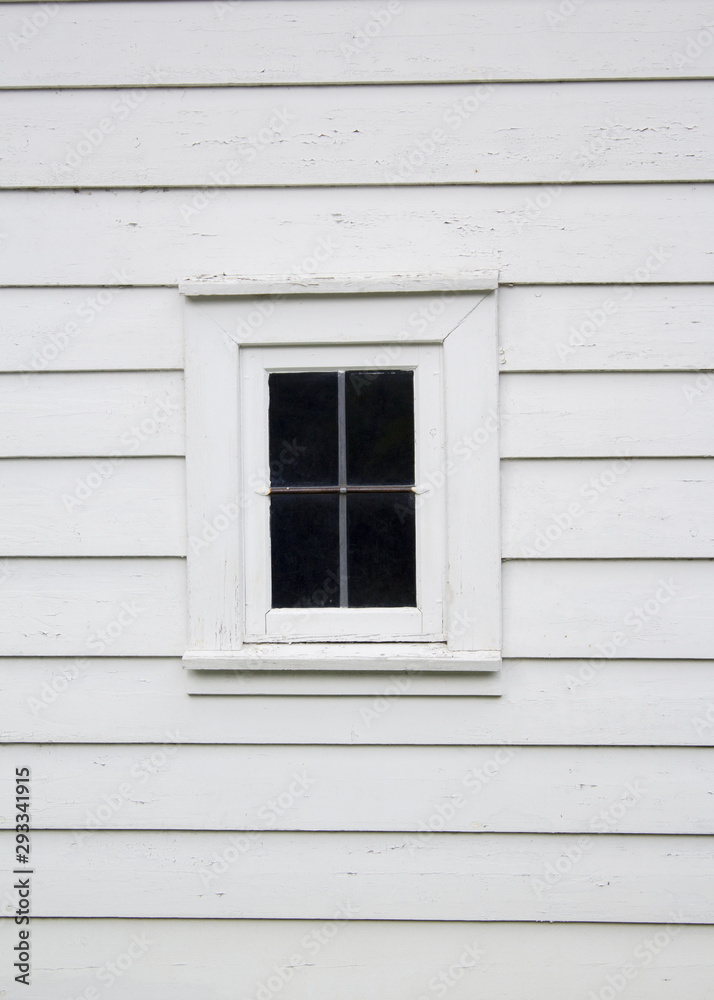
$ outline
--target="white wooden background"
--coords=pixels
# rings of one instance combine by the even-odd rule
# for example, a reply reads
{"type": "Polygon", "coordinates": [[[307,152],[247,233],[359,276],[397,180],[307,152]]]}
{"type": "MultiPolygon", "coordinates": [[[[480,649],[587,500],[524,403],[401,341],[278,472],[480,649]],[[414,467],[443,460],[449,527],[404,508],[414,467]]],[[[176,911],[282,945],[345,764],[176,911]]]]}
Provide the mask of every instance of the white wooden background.
{"type": "MultiPolygon", "coordinates": [[[[416,1000],[437,995],[434,976],[459,968],[449,998],[566,1000],[607,990],[628,963],[630,1000],[709,1000],[712,896],[706,837],[712,833],[714,702],[711,625],[714,614],[714,263],[711,246],[714,13],[707,0],[572,0],[493,0],[256,0],[250,3],[153,0],[43,4],[0,2],[0,86],[0,684],[2,715],[0,841],[10,838],[10,779],[16,765],[33,767],[37,877],[33,997],[80,997],[142,933],[151,941],[111,987],[116,1000],[252,997],[296,953],[306,953],[283,992],[287,1000],[416,1000]],[[185,625],[182,334],[179,280],[211,274],[344,272],[367,261],[372,270],[499,269],[505,659],[502,697],[451,698],[448,677],[402,695],[392,677],[355,681],[352,697],[312,697],[309,677],[295,677],[295,697],[266,697],[260,681],[225,680],[250,697],[188,695],[181,665],[185,625]],[[302,942],[328,924],[336,933],[311,956],[302,942]],[[350,902],[354,919],[330,924],[336,905],[350,902]],[[484,955],[466,970],[463,948],[477,943],[484,955]],[[563,870],[543,889],[548,864],[563,870]]],[[[5,880],[0,893],[0,963],[15,943],[5,880]]],[[[385,339],[409,322],[410,304],[396,302],[385,339]]]]}

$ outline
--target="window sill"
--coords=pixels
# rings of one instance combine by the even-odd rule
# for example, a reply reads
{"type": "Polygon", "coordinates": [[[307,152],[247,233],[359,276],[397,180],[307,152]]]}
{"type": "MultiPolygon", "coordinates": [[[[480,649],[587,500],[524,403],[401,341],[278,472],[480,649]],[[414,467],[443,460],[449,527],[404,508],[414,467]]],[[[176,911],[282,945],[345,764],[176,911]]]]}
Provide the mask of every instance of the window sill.
{"type": "Polygon", "coordinates": [[[186,669],[194,670],[289,671],[404,672],[497,672],[502,664],[500,651],[491,650],[465,651],[448,649],[446,643],[331,643],[261,643],[247,644],[234,651],[187,651],[182,660],[186,669]]]}
{"type": "Polygon", "coordinates": [[[282,644],[260,643],[244,645],[240,650],[215,652],[188,651],[183,658],[188,680],[188,693],[196,695],[348,695],[497,696],[501,694],[501,657],[499,651],[449,651],[443,643],[304,643],[282,644]]]}

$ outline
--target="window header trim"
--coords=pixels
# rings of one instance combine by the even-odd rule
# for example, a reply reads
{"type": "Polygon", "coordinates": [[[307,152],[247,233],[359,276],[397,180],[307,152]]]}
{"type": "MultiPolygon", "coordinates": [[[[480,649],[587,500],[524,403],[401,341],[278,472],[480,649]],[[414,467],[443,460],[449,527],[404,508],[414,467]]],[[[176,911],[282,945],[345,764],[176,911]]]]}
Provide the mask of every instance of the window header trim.
{"type": "Polygon", "coordinates": [[[393,274],[366,273],[362,275],[341,275],[321,276],[287,275],[239,277],[217,276],[185,280],[179,284],[179,292],[188,297],[213,296],[271,296],[295,294],[339,295],[360,293],[373,294],[408,294],[436,292],[459,292],[492,291],[498,287],[499,271],[480,271],[441,275],[413,273],[393,274]]]}

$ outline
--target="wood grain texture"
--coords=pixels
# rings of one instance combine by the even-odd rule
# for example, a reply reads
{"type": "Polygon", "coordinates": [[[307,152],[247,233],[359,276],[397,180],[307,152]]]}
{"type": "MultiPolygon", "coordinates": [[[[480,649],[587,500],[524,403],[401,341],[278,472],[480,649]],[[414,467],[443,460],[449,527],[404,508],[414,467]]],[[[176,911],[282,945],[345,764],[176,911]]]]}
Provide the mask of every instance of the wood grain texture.
{"type": "MultiPolygon", "coordinates": [[[[58,993],[63,997],[82,997],[90,987],[99,991],[110,982],[113,1000],[134,1000],[148,994],[160,1000],[193,1000],[200,996],[218,1000],[255,997],[261,987],[280,982],[279,971],[287,978],[291,997],[356,1000],[387,995],[393,1000],[438,996],[446,976],[451,1000],[473,1000],[474,995],[499,1000],[528,996],[530,1000],[553,1000],[599,993],[627,964],[636,972],[626,991],[631,1000],[671,1000],[672,995],[702,1000],[709,989],[708,967],[714,936],[712,927],[669,923],[677,918],[676,909],[664,925],[430,922],[371,922],[357,918],[340,922],[221,920],[34,920],[32,930],[35,957],[32,986],[34,1000],[56,1000],[58,993]],[[136,959],[112,983],[110,967],[131,947],[136,959]]],[[[7,955],[17,941],[15,924],[0,919],[0,946],[7,955]]]]}
{"type": "Polygon", "coordinates": [[[714,49],[705,34],[697,49],[696,35],[712,20],[710,5],[703,0],[632,0],[625,6],[613,0],[573,7],[571,16],[561,17],[553,0],[507,0],[496,5],[442,0],[436,8],[429,0],[406,0],[397,4],[381,0],[278,0],[274,2],[210,4],[194,0],[190,2],[131,2],[62,4],[37,24],[24,22],[37,14],[33,4],[19,4],[0,10],[0,33],[8,38],[0,83],[5,86],[142,86],[148,84],[300,84],[313,83],[529,80],[708,77],[714,69],[714,49]]]}
{"type": "Polygon", "coordinates": [[[126,743],[274,744],[491,745],[713,746],[714,742],[714,676],[709,661],[584,659],[580,660],[513,660],[504,662],[501,673],[505,691],[500,698],[403,698],[396,678],[382,678],[378,696],[302,698],[274,697],[188,697],[180,659],[124,659],[81,656],[76,658],[0,660],[6,739],[12,742],[113,743],[119,734],[126,743]]]}
{"type": "Polygon", "coordinates": [[[0,243],[0,265],[5,285],[106,284],[113,268],[123,274],[122,284],[175,285],[183,279],[214,275],[339,273],[370,271],[395,273],[499,270],[501,283],[608,283],[711,282],[713,253],[704,221],[714,210],[714,185],[598,185],[395,188],[202,190],[0,192],[4,237],[0,243]]]}
{"type": "Polygon", "coordinates": [[[691,558],[714,557],[714,462],[709,459],[611,459],[607,460],[515,460],[502,463],[502,493],[503,511],[502,550],[504,558],[691,558]]]}
{"type": "Polygon", "coordinates": [[[7,459],[0,462],[0,554],[7,556],[181,556],[186,554],[185,497],[185,478],[182,458],[130,458],[123,461],[115,459],[7,459]]]}
{"type": "MultiPolygon", "coordinates": [[[[0,288],[0,371],[19,372],[176,369],[183,367],[183,350],[181,298],[174,289],[108,288],[0,288]]],[[[116,271],[115,280],[121,280],[122,274],[116,271]]]]}
{"type": "Polygon", "coordinates": [[[185,647],[186,609],[185,584],[185,561],[177,559],[36,559],[6,560],[4,566],[7,573],[1,595],[3,615],[0,627],[0,655],[72,655],[80,657],[92,655],[180,655],[185,647]]]}
{"type": "Polygon", "coordinates": [[[6,152],[0,179],[1,187],[229,187],[322,185],[453,184],[692,181],[709,179],[714,161],[714,138],[705,126],[714,89],[712,81],[654,82],[617,83],[437,85],[373,87],[153,89],[135,96],[123,90],[17,91],[7,93],[0,138],[6,152]]]}
{"type": "MultiPolygon", "coordinates": [[[[578,922],[667,922],[678,905],[685,910],[684,923],[700,923],[710,920],[714,882],[708,866],[709,846],[705,838],[684,836],[473,834],[434,834],[421,840],[409,834],[266,832],[241,840],[240,832],[102,832],[94,837],[62,831],[34,831],[33,838],[34,863],[43,876],[34,880],[33,909],[34,916],[193,918],[330,919],[339,903],[348,903],[363,920],[572,920],[578,922]],[[554,864],[564,857],[566,873],[559,878],[554,864]],[[551,885],[545,881],[549,863],[557,873],[551,885]],[[84,876],[76,878],[80,862],[84,876]]],[[[14,832],[1,832],[0,843],[9,852],[14,832]]]]}
{"type": "Polygon", "coordinates": [[[0,411],[3,423],[0,439],[0,457],[42,457],[109,456],[117,459],[143,455],[182,455],[184,451],[183,379],[181,374],[160,372],[124,373],[41,373],[0,375],[0,411]]]}
{"type": "Polygon", "coordinates": [[[506,374],[501,379],[501,453],[503,457],[676,457],[691,456],[708,457],[714,454],[714,376],[692,373],[639,373],[506,374]]]}
{"type": "MultiPolygon", "coordinates": [[[[675,748],[487,747],[205,747],[168,743],[164,745],[24,747],[21,753],[23,765],[32,768],[33,829],[114,830],[195,830],[412,831],[427,837],[435,832],[712,834],[714,830],[714,772],[710,749],[675,748]]],[[[15,746],[0,749],[6,762],[5,801],[10,803],[15,746]]],[[[8,805],[0,816],[3,829],[15,828],[8,805]]]]}
{"type": "Polygon", "coordinates": [[[661,657],[710,658],[712,650],[709,623],[714,613],[714,577],[711,560],[653,560],[601,561],[538,560],[509,562],[504,564],[504,656],[661,657]]]}
{"type": "Polygon", "coordinates": [[[503,371],[694,370],[711,368],[713,363],[714,286],[640,286],[580,286],[501,288],[499,292],[499,318],[503,371]]]}

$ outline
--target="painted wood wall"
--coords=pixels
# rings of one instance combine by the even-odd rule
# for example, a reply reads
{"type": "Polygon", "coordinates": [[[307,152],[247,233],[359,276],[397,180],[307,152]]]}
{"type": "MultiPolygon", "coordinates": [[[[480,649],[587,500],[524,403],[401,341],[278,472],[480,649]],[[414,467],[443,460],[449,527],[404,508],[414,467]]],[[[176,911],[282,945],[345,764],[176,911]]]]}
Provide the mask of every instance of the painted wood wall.
{"type": "MultiPolygon", "coordinates": [[[[714,255],[711,244],[714,68],[714,9],[708,0],[147,0],[0,4],[0,411],[0,681],[2,688],[2,859],[10,858],[10,781],[15,765],[34,770],[34,1000],[197,1000],[421,1000],[576,1000],[708,1000],[711,994],[714,822],[712,621],[714,609],[714,255]],[[311,697],[308,679],[286,697],[188,697],[181,667],[186,622],[181,280],[206,274],[348,270],[368,262],[372,270],[499,269],[505,656],[502,698],[405,697],[392,679],[342,698],[311,697]]],[[[15,936],[5,878],[0,925],[0,962],[5,966],[15,936]]]]}

